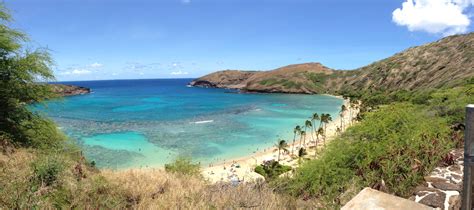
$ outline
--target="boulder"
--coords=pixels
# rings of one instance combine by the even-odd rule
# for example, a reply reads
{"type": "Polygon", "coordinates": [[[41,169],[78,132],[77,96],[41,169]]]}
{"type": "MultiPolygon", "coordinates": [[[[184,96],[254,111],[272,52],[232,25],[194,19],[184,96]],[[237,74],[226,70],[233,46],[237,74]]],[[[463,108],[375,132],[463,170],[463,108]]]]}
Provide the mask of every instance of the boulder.
{"type": "Polygon", "coordinates": [[[448,210],[457,210],[461,209],[461,196],[459,195],[454,195],[449,198],[449,205],[448,210]]]}
{"type": "Polygon", "coordinates": [[[427,205],[432,207],[444,209],[444,203],[446,198],[446,194],[442,192],[438,191],[439,192],[432,193],[426,196],[419,201],[419,203],[427,205]]]}
{"type": "Polygon", "coordinates": [[[461,189],[458,185],[450,183],[444,182],[432,182],[433,187],[443,190],[454,191],[459,191],[457,192],[461,191],[461,189]]]}

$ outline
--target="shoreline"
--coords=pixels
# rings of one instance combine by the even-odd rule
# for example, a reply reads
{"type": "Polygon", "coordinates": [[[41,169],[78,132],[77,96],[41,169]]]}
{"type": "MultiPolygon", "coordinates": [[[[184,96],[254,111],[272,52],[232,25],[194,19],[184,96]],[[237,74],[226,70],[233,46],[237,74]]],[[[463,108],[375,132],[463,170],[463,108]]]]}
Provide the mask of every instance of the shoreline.
{"type": "MultiPolygon", "coordinates": [[[[205,179],[213,183],[222,181],[226,182],[236,180],[245,182],[263,178],[264,177],[254,171],[254,167],[266,160],[272,159],[276,160],[278,156],[278,149],[274,146],[266,148],[262,151],[259,151],[253,154],[231,159],[206,166],[201,167],[201,173],[205,179]]],[[[300,141],[296,140],[294,144],[292,142],[288,142],[288,154],[281,153],[280,164],[290,166],[295,169],[298,165],[298,158],[292,158],[291,155],[292,148],[295,148],[295,152],[299,149],[300,141]]],[[[320,151],[324,144],[321,138],[319,142],[315,146],[315,142],[311,140],[315,133],[308,132],[306,144],[307,155],[304,157],[310,157],[310,159],[314,159],[316,152],[320,151]]],[[[338,135],[337,130],[340,125],[341,119],[339,115],[326,125],[327,130],[326,133],[326,145],[338,135]]],[[[344,99],[343,104],[348,108],[344,113],[343,121],[345,125],[341,132],[342,132],[350,126],[349,124],[352,120],[359,112],[358,108],[350,108],[349,99],[344,99]],[[349,115],[352,109],[352,117],[349,115]]],[[[342,98],[341,96],[328,95],[333,97],[342,98]]]]}

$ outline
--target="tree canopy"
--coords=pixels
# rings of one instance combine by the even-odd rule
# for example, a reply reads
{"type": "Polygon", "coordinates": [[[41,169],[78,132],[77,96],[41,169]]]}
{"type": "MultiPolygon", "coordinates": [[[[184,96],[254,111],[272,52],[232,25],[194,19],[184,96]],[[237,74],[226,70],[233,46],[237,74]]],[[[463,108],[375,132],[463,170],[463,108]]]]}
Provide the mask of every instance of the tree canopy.
{"type": "Polygon", "coordinates": [[[45,49],[28,49],[28,37],[23,33],[10,27],[11,17],[8,10],[2,5],[0,5],[0,107],[0,141],[8,141],[18,146],[49,147],[60,142],[64,138],[57,130],[53,123],[32,112],[28,108],[29,104],[40,102],[54,95],[49,86],[45,83],[55,79],[51,68],[53,63],[47,50],[45,49]]]}

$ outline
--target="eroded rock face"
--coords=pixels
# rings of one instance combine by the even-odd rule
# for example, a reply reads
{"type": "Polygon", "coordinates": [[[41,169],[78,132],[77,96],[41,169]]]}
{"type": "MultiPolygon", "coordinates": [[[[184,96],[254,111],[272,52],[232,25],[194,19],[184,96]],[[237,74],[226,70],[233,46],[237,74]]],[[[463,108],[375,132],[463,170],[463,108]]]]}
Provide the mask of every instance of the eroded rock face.
{"type": "Polygon", "coordinates": [[[91,89],[89,88],[71,85],[57,84],[51,84],[53,92],[54,92],[60,95],[61,96],[69,96],[78,95],[89,94],[91,91],[91,89]]]}
{"type": "Polygon", "coordinates": [[[208,81],[202,80],[195,80],[197,81],[193,81],[189,84],[192,86],[198,87],[211,88],[216,88],[217,86],[213,83],[208,81]]]}

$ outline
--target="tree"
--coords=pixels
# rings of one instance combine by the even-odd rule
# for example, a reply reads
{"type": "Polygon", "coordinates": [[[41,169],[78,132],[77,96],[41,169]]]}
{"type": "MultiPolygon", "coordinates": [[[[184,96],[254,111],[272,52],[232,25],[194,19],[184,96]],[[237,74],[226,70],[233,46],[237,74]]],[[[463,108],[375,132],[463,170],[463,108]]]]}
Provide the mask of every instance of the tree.
{"type": "Polygon", "coordinates": [[[303,158],[307,153],[305,148],[300,148],[298,151],[298,164],[301,164],[301,158],[303,158]]]}
{"type": "MultiPolygon", "coordinates": [[[[317,132],[316,131],[315,124],[315,122],[320,120],[320,118],[318,114],[316,113],[314,113],[311,118],[312,123],[313,133],[317,132]]],[[[319,140],[319,139],[320,138],[316,139],[319,140]]]]}
{"type": "Polygon", "coordinates": [[[332,118],[330,114],[322,114],[321,117],[321,121],[324,125],[324,141],[326,141],[326,137],[327,125],[331,120],[332,122],[332,118]]]}
{"type": "Polygon", "coordinates": [[[343,122],[344,114],[347,109],[347,107],[343,104],[342,106],[341,104],[340,117],[341,123],[340,128],[343,129],[343,122]]]}
{"type": "Polygon", "coordinates": [[[350,112],[350,123],[352,126],[353,118],[352,110],[356,108],[357,106],[357,101],[354,99],[350,98],[349,100],[350,106],[350,110],[349,108],[350,112]]]}
{"type": "Polygon", "coordinates": [[[294,135],[292,146],[292,150],[291,153],[293,156],[294,152],[294,149],[296,136],[300,134],[301,130],[301,128],[298,124],[294,129],[293,131],[294,135]]]}
{"type": "Polygon", "coordinates": [[[312,136],[312,131],[311,133],[312,129],[312,124],[310,120],[306,120],[305,123],[305,134],[306,132],[306,128],[309,128],[309,130],[311,134],[310,136],[312,140],[314,140],[312,136]]]}
{"type": "Polygon", "coordinates": [[[54,96],[49,85],[44,83],[55,79],[51,69],[52,61],[47,51],[43,49],[29,50],[24,50],[24,45],[28,40],[25,34],[8,27],[11,18],[4,6],[0,4],[0,112],[0,136],[11,141],[14,145],[21,146],[28,146],[49,148],[60,145],[65,138],[51,121],[44,119],[39,115],[28,110],[27,105],[33,103],[37,103],[54,96]]]}
{"type": "Polygon", "coordinates": [[[300,134],[300,138],[301,136],[300,141],[300,149],[302,147],[301,144],[302,140],[301,142],[301,137],[303,141],[303,145],[304,147],[306,136],[306,131],[301,131],[300,134]]]}
{"type": "Polygon", "coordinates": [[[286,141],[281,139],[277,142],[276,146],[278,149],[278,161],[280,161],[280,156],[281,150],[286,151],[287,151],[286,147],[288,147],[288,145],[286,141]]]}
{"type": "Polygon", "coordinates": [[[324,130],[321,126],[320,128],[318,128],[317,134],[323,137],[324,143],[325,146],[324,130]]]}

